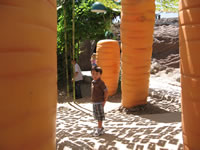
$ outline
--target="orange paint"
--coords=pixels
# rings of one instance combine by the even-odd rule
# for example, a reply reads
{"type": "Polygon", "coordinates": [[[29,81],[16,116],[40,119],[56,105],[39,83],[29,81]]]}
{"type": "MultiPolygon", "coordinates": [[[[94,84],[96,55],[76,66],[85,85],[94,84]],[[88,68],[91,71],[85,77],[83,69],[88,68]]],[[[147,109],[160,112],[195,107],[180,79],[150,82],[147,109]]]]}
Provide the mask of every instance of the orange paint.
{"type": "Polygon", "coordinates": [[[153,39],[153,35],[155,12],[155,4],[154,0],[139,1],[133,0],[123,0],[122,2],[121,23],[121,27],[120,25],[121,30],[122,52],[122,106],[129,108],[138,105],[147,103],[148,90],[149,82],[150,70],[152,50],[153,39]]]}
{"type": "Polygon", "coordinates": [[[56,23],[57,23],[56,16],[56,1],[54,0],[43,1],[29,0],[14,0],[10,1],[6,0],[0,0],[0,16],[1,20],[0,27],[0,88],[0,99],[1,103],[0,114],[0,150],[55,150],[56,146],[55,134],[56,124],[57,83],[56,74],[57,76],[56,51],[56,34],[57,30],[56,23]]]}
{"type": "Polygon", "coordinates": [[[102,79],[105,83],[107,87],[109,92],[109,96],[111,96],[115,94],[117,90],[118,86],[119,75],[120,69],[120,49],[118,41],[114,40],[102,40],[97,43],[97,49],[96,53],[97,61],[97,65],[101,67],[103,71],[102,78],[102,79]]]}
{"type": "Polygon", "coordinates": [[[180,27],[179,33],[180,45],[181,68],[181,75],[182,97],[182,118],[184,149],[187,150],[200,150],[199,138],[200,140],[200,133],[199,129],[200,125],[200,110],[199,112],[200,104],[200,97],[199,93],[200,89],[200,51],[199,49],[200,45],[200,16],[199,18],[200,10],[200,0],[180,0],[179,7],[179,17],[180,23],[179,21],[180,27]]]}

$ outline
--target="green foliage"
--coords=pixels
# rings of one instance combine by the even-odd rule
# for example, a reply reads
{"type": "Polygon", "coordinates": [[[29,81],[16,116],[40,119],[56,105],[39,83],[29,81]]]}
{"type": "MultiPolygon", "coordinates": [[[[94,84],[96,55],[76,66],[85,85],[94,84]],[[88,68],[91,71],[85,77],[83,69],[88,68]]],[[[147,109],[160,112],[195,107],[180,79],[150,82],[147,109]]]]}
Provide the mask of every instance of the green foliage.
{"type": "MultiPolygon", "coordinates": [[[[91,12],[91,5],[96,1],[94,0],[80,0],[75,2],[75,38],[76,42],[85,40],[86,39],[91,39],[98,40],[104,38],[104,35],[107,30],[109,31],[110,29],[111,22],[114,17],[121,14],[119,13],[121,12],[115,12],[108,8],[106,14],[102,14],[102,13],[99,14],[91,12]]],[[[58,31],[57,42],[58,48],[61,52],[62,51],[64,47],[64,23],[63,18],[64,20],[63,13],[62,8],[58,10],[58,22],[57,33],[58,31]]],[[[66,29],[68,37],[67,38],[69,43],[71,43],[72,37],[72,10],[71,5],[72,7],[72,1],[65,1],[66,9],[67,15],[66,13],[67,27],[66,29]]]]}
{"type": "MultiPolygon", "coordinates": [[[[157,11],[166,12],[177,12],[178,10],[178,4],[179,0],[156,0],[156,9],[157,11]]],[[[118,3],[117,5],[113,0],[94,0],[100,2],[105,5],[105,6],[110,8],[113,9],[119,9],[120,11],[121,7],[118,3]]]]}
{"type": "Polygon", "coordinates": [[[121,5],[118,4],[112,0],[94,0],[100,2],[106,6],[107,8],[114,9],[119,9],[120,10],[121,9],[121,5]]]}
{"type": "Polygon", "coordinates": [[[109,19],[109,15],[111,15],[107,13],[105,14],[98,14],[91,12],[91,5],[95,2],[92,0],[88,0],[87,2],[83,0],[81,4],[75,8],[75,14],[76,32],[76,39],[80,39],[81,41],[85,39],[99,39],[104,38],[103,36],[106,29],[106,28],[110,28],[107,25],[108,22],[110,22],[109,19]]]}
{"type": "MultiPolygon", "coordinates": [[[[105,32],[110,30],[111,21],[115,16],[120,15],[120,12],[115,12],[111,9],[107,7],[107,12],[104,14],[101,13],[99,14],[91,12],[91,7],[95,0],[75,0],[75,58],[78,58],[80,51],[80,42],[90,39],[91,40],[95,40],[97,41],[105,38],[105,32]]],[[[67,32],[67,45],[68,53],[67,51],[68,60],[68,64],[71,65],[70,60],[72,57],[72,4],[73,0],[57,0],[57,7],[59,8],[57,11],[57,44],[58,66],[58,82],[66,82],[65,79],[65,68],[63,68],[65,63],[64,61],[65,61],[64,57],[65,47],[64,32],[67,32]],[[63,11],[64,6],[65,6],[66,14],[66,18],[64,18],[63,11]],[[66,19],[66,28],[64,28],[64,19],[66,19]]],[[[70,68],[70,66],[66,66],[69,68],[70,68]]]]}
{"type": "Polygon", "coordinates": [[[157,11],[166,12],[178,12],[178,4],[179,0],[156,0],[156,9],[157,11]]]}

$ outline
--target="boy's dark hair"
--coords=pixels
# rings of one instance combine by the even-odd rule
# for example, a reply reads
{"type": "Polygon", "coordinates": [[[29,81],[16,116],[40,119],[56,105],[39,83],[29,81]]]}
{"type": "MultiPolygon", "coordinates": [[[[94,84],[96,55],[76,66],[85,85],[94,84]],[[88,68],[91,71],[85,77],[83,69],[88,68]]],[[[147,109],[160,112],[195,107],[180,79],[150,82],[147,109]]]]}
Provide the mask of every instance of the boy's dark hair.
{"type": "Polygon", "coordinates": [[[97,66],[93,66],[95,67],[92,67],[91,71],[95,71],[100,73],[101,75],[103,72],[101,68],[102,67],[97,66]]]}
{"type": "Polygon", "coordinates": [[[77,59],[72,59],[71,61],[77,62],[77,59]]]}

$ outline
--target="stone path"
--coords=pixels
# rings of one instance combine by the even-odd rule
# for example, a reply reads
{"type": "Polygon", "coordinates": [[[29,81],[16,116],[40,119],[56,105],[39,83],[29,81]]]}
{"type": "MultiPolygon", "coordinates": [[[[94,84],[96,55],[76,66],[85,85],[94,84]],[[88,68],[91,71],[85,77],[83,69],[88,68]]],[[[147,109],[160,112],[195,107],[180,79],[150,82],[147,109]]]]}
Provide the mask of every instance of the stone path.
{"type": "Polygon", "coordinates": [[[94,131],[93,130],[97,123],[93,120],[92,111],[92,105],[89,103],[82,103],[78,105],[72,102],[70,103],[58,104],[57,115],[57,127],[56,131],[57,137],[57,150],[70,150],[68,149],[77,150],[139,150],[182,150],[183,148],[182,141],[181,116],[180,112],[147,115],[128,115],[120,112],[116,109],[119,107],[120,103],[114,103],[108,102],[105,107],[106,117],[104,124],[105,130],[105,134],[99,137],[94,137],[90,134],[94,131]]]}

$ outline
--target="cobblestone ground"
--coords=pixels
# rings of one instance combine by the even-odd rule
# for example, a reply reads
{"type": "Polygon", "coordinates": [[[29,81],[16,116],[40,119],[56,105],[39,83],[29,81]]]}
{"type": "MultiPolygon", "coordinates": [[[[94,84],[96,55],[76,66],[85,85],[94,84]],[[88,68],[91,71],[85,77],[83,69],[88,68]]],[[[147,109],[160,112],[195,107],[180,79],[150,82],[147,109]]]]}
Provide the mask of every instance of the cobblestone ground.
{"type": "MultiPolygon", "coordinates": [[[[93,137],[92,133],[97,123],[93,120],[92,111],[92,106],[90,103],[89,92],[87,96],[85,94],[83,99],[79,100],[80,104],[69,102],[67,104],[66,98],[62,97],[64,104],[58,104],[57,115],[57,127],[56,131],[57,135],[57,150],[133,150],[182,150],[183,148],[181,121],[181,101],[180,97],[181,93],[181,89],[179,80],[179,70],[177,69],[170,73],[161,72],[155,75],[152,75],[150,79],[149,96],[147,105],[143,106],[139,106],[131,109],[118,109],[121,101],[121,95],[118,94],[108,99],[110,102],[106,103],[105,109],[106,111],[106,119],[104,123],[105,132],[106,133],[99,137],[93,137]]],[[[87,93],[90,89],[90,85],[84,85],[82,88],[83,93],[87,93]]]]}
{"type": "Polygon", "coordinates": [[[64,104],[59,104],[57,111],[58,111],[57,116],[57,150],[66,150],[70,149],[77,150],[126,150],[132,149],[135,150],[182,150],[183,148],[181,122],[180,115],[182,114],[179,112],[167,113],[147,115],[134,115],[130,114],[122,113],[115,109],[110,111],[106,112],[106,119],[104,123],[105,130],[104,134],[98,137],[93,137],[92,133],[96,124],[93,118],[91,110],[91,104],[78,105],[74,103],[66,103],[64,104]]]}

